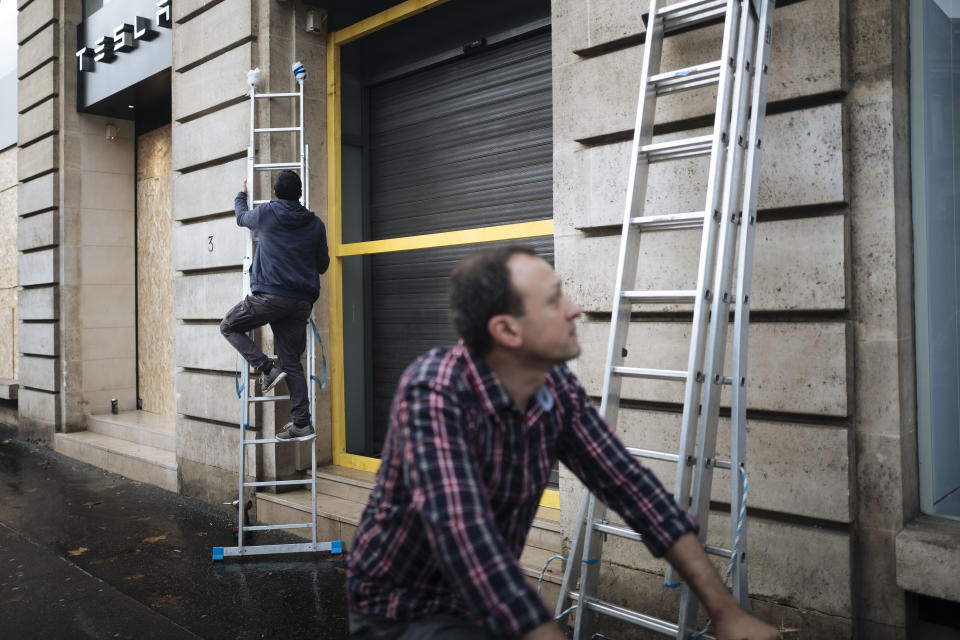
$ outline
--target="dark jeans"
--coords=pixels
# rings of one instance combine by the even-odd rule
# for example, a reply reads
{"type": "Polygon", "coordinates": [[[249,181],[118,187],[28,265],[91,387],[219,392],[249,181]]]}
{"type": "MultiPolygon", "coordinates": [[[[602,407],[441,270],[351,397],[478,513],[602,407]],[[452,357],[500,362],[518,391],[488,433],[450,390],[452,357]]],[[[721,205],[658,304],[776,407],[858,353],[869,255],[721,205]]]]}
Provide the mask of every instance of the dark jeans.
{"type": "Polygon", "coordinates": [[[278,366],[287,374],[285,379],[290,393],[291,413],[294,424],[299,427],[310,425],[311,421],[307,384],[300,359],[306,347],[306,326],[312,310],[312,303],[305,300],[264,293],[252,293],[230,310],[220,324],[221,333],[249,364],[261,370],[270,363],[270,359],[260,350],[246,332],[269,323],[273,331],[279,362],[278,366]]]}
{"type": "Polygon", "coordinates": [[[493,640],[493,636],[485,630],[467,621],[448,614],[438,614],[410,622],[397,622],[372,616],[367,616],[350,612],[349,617],[350,634],[361,640],[493,640]]]}

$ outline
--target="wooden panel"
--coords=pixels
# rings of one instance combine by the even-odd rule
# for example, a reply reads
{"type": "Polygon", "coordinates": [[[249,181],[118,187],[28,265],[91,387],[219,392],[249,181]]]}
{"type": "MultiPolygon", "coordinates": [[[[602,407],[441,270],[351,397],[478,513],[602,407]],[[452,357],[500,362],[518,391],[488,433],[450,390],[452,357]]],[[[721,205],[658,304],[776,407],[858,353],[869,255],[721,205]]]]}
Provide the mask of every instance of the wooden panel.
{"type": "Polygon", "coordinates": [[[171,126],[167,125],[139,137],[137,147],[137,301],[139,395],[143,400],[143,410],[164,415],[175,415],[174,383],[174,342],[172,236],[171,126]]]}

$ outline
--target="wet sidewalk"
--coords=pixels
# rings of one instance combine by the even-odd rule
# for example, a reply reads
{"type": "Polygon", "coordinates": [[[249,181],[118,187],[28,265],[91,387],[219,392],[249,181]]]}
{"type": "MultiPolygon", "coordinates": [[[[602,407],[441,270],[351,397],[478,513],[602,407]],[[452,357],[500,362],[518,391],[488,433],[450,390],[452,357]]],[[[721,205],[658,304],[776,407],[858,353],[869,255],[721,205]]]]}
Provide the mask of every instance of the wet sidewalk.
{"type": "MultiPolygon", "coordinates": [[[[58,455],[49,449],[15,440],[15,431],[0,426],[0,636],[7,638],[214,638],[237,639],[274,638],[318,638],[336,640],[348,638],[344,592],[344,557],[326,553],[268,556],[214,563],[211,558],[212,546],[234,546],[230,514],[201,502],[131,480],[58,455]]],[[[303,541],[283,532],[260,533],[256,544],[303,541]]]]}

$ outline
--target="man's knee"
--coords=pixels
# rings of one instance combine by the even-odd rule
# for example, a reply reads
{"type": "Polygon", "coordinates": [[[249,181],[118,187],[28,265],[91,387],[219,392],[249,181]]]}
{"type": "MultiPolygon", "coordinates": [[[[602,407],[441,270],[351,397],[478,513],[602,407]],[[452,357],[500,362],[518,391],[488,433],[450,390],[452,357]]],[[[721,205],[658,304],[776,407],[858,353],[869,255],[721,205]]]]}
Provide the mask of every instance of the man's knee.
{"type": "Polygon", "coordinates": [[[231,324],[228,317],[225,317],[221,322],[219,326],[220,332],[224,337],[228,337],[234,332],[231,324]]]}

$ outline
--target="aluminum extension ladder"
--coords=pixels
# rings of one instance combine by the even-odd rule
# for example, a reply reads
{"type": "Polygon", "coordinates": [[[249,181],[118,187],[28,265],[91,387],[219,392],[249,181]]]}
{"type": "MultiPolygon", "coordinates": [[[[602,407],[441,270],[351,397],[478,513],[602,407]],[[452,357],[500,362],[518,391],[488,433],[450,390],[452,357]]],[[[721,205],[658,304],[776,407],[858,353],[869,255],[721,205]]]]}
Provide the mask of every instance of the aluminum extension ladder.
{"type": "MultiPolygon", "coordinates": [[[[662,0],[650,0],[638,102],[600,411],[610,426],[617,425],[622,381],[625,377],[685,382],[685,389],[679,451],[675,453],[629,448],[634,456],[677,463],[674,498],[700,520],[699,539],[706,541],[713,468],[731,470],[730,549],[705,546],[708,553],[728,558],[734,597],[744,610],[748,605],[745,512],[746,459],[745,426],[749,305],[761,146],[766,105],[767,77],[775,0],[688,0],[662,7],[662,0]],[[625,365],[627,336],[633,306],[652,303],[693,304],[690,347],[686,371],[648,369],[625,365]],[[702,228],[696,290],[635,291],[641,232],[661,231],[702,228]],[[698,212],[643,215],[649,163],[710,155],[705,208],[698,212]],[[666,142],[652,143],[657,96],[717,84],[715,126],[711,135],[666,142]],[[669,72],[660,72],[663,36],[722,19],[724,24],[720,59],[669,72]],[[731,385],[731,460],[716,460],[716,435],[722,386],[731,385]],[[731,304],[734,308],[732,376],[724,376],[724,361],[731,304]],[[731,288],[735,261],[736,285],[731,288]]],[[[678,623],[662,620],[596,598],[603,538],[609,534],[637,541],[642,537],[632,529],[609,523],[604,506],[584,489],[577,524],[556,609],[557,620],[563,623],[575,609],[574,640],[592,638],[598,613],[682,640],[706,635],[697,629],[698,601],[690,587],[683,583],[678,623]]],[[[666,585],[679,582],[674,570],[667,566],[666,585]]]]}
{"type": "MultiPolygon", "coordinates": [[[[239,446],[237,547],[213,547],[213,559],[254,555],[327,551],[336,554],[342,553],[342,541],[318,542],[316,526],[317,512],[316,468],[316,433],[307,439],[283,440],[275,438],[247,439],[245,434],[249,428],[249,413],[251,404],[289,400],[289,395],[251,396],[250,366],[243,362],[239,392],[241,403],[241,440],[239,446]],[[248,525],[245,521],[244,488],[292,485],[311,485],[311,520],[307,523],[268,525],[248,525]],[[302,480],[265,481],[245,482],[244,475],[247,447],[266,444],[284,445],[289,442],[309,442],[311,451],[311,478],[302,480]],[[311,542],[291,544],[245,545],[244,532],[297,528],[311,528],[311,542]]],[[[293,73],[298,85],[298,91],[282,93],[257,93],[260,72],[257,68],[248,73],[250,104],[250,138],[247,156],[247,188],[251,208],[270,200],[258,200],[253,197],[256,187],[255,172],[270,172],[288,169],[298,171],[302,181],[303,204],[309,209],[309,147],[304,138],[304,107],[303,92],[306,73],[302,63],[293,63],[293,73]],[[297,133],[299,160],[294,162],[274,162],[258,163],[255,158],[256,134],[270,134],[275,133],[297,133]],[[259,128],[255,125],[257,100],[276,99],[296,99],[299,118],[296,126],[259,128]]],[[[316,332],[314,316],[312,312],[307,328],[306,372],[311,416],[316,421],[316,391],[312,382],[318,381],[315,375],[315,345],[311,332],[316,332]]],[[[254,249],[254,231],[249,231],[246,238],[245,254],[243,260],[243,296],[250,295],[250,270],[254,249]]]]}

